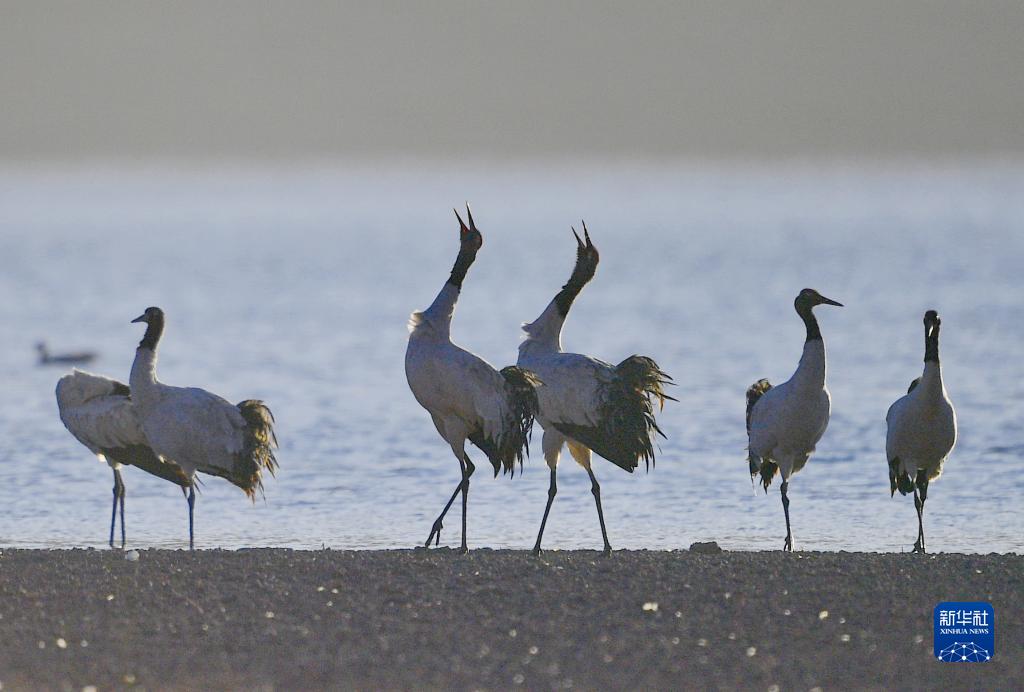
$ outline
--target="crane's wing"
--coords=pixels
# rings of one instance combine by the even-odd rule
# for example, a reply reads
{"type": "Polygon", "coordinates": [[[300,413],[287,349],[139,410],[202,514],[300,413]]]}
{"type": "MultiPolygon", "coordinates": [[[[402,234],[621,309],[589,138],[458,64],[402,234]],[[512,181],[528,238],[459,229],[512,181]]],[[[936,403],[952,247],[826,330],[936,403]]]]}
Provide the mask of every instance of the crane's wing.
{"type": "Polygon", "coordinates": [[[759,458],[765,459],[770,458],[778,442],[776,427],[780,401],[789,387],[789,382],[774,386],[768,385],[767,380],[760,380],[748,389],[748,403],[747,426],[749,452],[759,458]],[[765,382],[766,387],[760,383],[765,382]],[[755,395],[756,399],[750,401],[755,395]],[[758,394],[757,389],[762,390],[758,394]]]}
{"type": "Polygon", "coordinates": [[[764,394],[773,387],[767,379],[762,378],[750,386],[746,393],[746,429],[749,437],[751,429],[751,418],[754,407],[764,394]]]}
{"type": "Polygon", "coordinates": [[[247,400],[236,405],[208,391],[197,388],[164,387],[159,401],[147,412],[144,428],[155,449],[164,457],[174,459],[187,468],[226,479],[244,491],[250,498],[255,499],[256,492],[262,490],[262,471],[276,472],[277,463],[273,451],[277,446],[272,413],[261,401],[247,400]]]}
{"type": "Polygon", "coordinates": [[[475,418],[483,435],[487,437],[496,438],[501,434],[507,407],[504,388],[505,380],[493,366],[472,354],[467,354],[472,358],[464,358],[461,364],[462,380],[469,403],[468,418],[475,418]]]}
{"type": "Polygon", "coordinates": [[[903,420],[906,408],[910,400],[909,395],[904,395],[895,401],[888,410],[886,416],[887,429],[886,442],[886,451],[887,459],[891,460],[899,455],[899,448],[902,438],[905,433],[904,429],[905,425],[903,420]]]}
{"type": "MultiPolygon", "coordinates": [[[[461,399],[460,416],[469,426],[468,440],[485,454],[492,465],[496,476],[503,466],[503,444],[503,439],[509,414],[508,404],[505,389],[505,380],[497,370],[483,359],[467,351],[459,349],[457,360],[458,364],[460,396],[453,400],[461,399]]],[[[511,460],[507,460],[507,470],[512,471],[511,460]]]]}
{"type": "Polygon", "coordinates": [[[189,486],[190,480],[177,465],[160,459],[150,446],[132,405],[128,386],[118,381],[102,376],[76,370],[59,380],[56,390],[56,396],[61,420],[72,435],[92,452],[115,468],[119,464],[136,466],[149,473],[184,487],[189,486]]]}
{"type": "MultiPolygon", "coordinates": [[[[629,472],[633,471],[642,459],[648,469],[655,459],[653,440],[654,435],[665,436],[655,421],[655,400],[660,408],[666,400],[675,400],[664,392],[664,386],[671,383],[671,378],[649,357],[634,355],[615,366],[582,355],[567,360],[562,371],[568,374],[559,384],[547,401],[556,404],[544,410],[544,384],[540,388],[542,413],[560,432],[585,445],[597,454],[629,472]]],[[[541,377],[546,386],[548,380],[546,371],[541,377]]]]}
{"type": "Polygon", "coordinates": [[[237,407],[221,397],[199,388],[167,387],[163,388],[160,399],[147,410],[144,426],[146,434],[159,454],[209,473],[218,468],[231,468],[231,457],[242,451],[244,445],[243,434],[246,424],[237,407]]]}
{"type": "Polygon", "coordinates": [[[913,492],[913,479],[901,469],[900,450],[903,443],[903,438],[906,434],[904,416],[909,399],[909,392],[915,388],[918,381],[914,379],[907,394],[897,399],[889,408],[886,415],[887,430],[886,441],[886,458],[888,462],[891,496],[898,490],[904,495],[913,492]]]}
{"type": "MultiPolygon", "coordinates": [[[[543,382],[538,388],[542,417],[555,424],[578,427],[593,427],[601,424],[602,388],[614,381],[616,368],[607,363],[584,355],[563,353],[538,361],[535,371],[543,382]]],[[[530,369],[533,363],[528,362],[524,366],[530,369]]]]}
{"type": "Polygon", "coordinates": [[[465,379],[473,406],[474,415],[469,419],[473,424],[468,436],[469,440],[486,454],[493,467],[496,476],[500,470],[513,475],[516,461],[522,466],[524,456],[529,454],[528,446],[534,420],[538,407],[536,388],[538,381],[533,374],[516,366],[509,366],[498,371],[480,358],[465,362],[465,379]]]}
{"type": "Polygon", "coordinates": [[[61,420],[72,435],[95,454],[105,456],[105,450],[136,445],[147,445],[146,439],[131,404],[128,387],[122,383],[102,376],[76,370],[57,381],[56,396],[61,420]]]}

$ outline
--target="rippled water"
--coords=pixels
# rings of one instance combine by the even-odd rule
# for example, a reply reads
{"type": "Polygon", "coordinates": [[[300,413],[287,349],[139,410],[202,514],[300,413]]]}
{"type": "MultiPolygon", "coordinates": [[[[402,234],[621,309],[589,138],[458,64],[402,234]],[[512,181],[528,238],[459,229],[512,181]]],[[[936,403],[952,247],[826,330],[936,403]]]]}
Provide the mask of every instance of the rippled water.
{"type": "MultiPolygon", "coordinates": [[[[565,347],[614,361],[636,352],[653,355],[680,385],[660,422],[667,433],[655,470],[630,475],[603,461],[596,463],[612,545],[624,548],[675,548],[706,539],[734,549],[780,549],[785,528],[776,484],[767,495],[752,490],[744,455],[744,389],[759,376],[784,381],[797,364],[804,333],[791,301],[802,286],[813,286],[848,307],[818,310],[829,353],[834,416],[817,453],[790,485],[797,548],[884,551],[909,550],[917,531],[912,500],[889,495],[884,449],[884,413],[922,368],[922,313],[933,306],[943,315],[944,376],[960,417],[960,442],[929,497],[925,527],[933,551],[1021,551],[1024,372],[1020,344],[1024,331],[1024,169],[1010,166],[944,170],[654,167],[434,167],[418,165],[289,171],[230,169],[195,172],[150,169],[0,172],[0,240],[3,340],[0,356],[0,546],[104,546],[109,523],[111,473],[66,432],[58,419],[52,389],[62,369],[35,367],[32,344],[45,337],[54,349],[93,348],[102,354],[92,370],[126,379],[142,329],[128,321],[153,303],[169,314],[159,369],[165,383],[204,386],[233,400],[264,398],[277,415],[281,471],[255,506],[219,478],[207,480],[197,505],[198,546],[407,547],[421,542],[458,478],[458,465],[408,390],[403,371],[407,316],[430,302],[446,277],[458,245],[452,206],[469,198],[486,241],[466,283],[454,324],[454,338],[498,366],[515,362],[519,323],[534,318],[569,275],[575,250],[568,226],[584,217],[603,256],[597,277],[577,302],[564,333],[565,347]]],[[[522,477],[491,479],[481,453],[470,497],[470,546],[531,547],[543,508],[548,477],[539,452],[539,431],[522,477]]],[[[130,544],[180,548],[186,540],[186,507],[177,488],[129,467],[125,473],[130,544]]],[[[565,458],[545,544],[551,548],[600,547],[599,529],[585,473],[565,458]]],[[[445,543],[458,544],[457,508],[446,523],[445,543]]]]}

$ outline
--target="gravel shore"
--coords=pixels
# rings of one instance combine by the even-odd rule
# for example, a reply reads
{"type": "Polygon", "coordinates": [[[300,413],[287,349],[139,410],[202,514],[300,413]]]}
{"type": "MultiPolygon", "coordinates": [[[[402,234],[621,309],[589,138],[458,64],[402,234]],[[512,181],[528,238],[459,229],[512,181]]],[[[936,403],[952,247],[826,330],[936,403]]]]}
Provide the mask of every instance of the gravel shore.
{"type": "Polygon", "coordinates": [[[311,551],[257,549],[237,551],[139,551],[137,561],[116,550],[3,550],[0,554],[0,689],[221,688],[304,689],[314,688],[601,689],[673,688],[789,690],[875,688],[1019,689],[1024,676],[1024,557],[1016,555],[797,553],[722,553],[619,551],[607,558],[590,551],[552,551],[535,558],[525,552],[478,549],[464,556],[450,550],[311,551]],[[988,600],[995,606],[997,655],[987,664],[942,664],[932,657],[932,610],[944,600],[988,600]]]}

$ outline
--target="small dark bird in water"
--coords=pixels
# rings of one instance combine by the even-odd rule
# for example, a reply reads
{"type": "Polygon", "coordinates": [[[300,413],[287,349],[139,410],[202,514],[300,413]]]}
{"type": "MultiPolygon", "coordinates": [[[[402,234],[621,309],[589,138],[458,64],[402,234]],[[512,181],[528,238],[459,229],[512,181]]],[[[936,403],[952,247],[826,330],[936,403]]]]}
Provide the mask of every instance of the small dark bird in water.
{"type": "Polygon", "coordinates": [[[89,351],[52,354],[50,353],[45,342],[40,341],[36,343],[35,347],[38,354],[38,365],[80,365],[90,363],[96,359],[97,354],[89,351]]]}

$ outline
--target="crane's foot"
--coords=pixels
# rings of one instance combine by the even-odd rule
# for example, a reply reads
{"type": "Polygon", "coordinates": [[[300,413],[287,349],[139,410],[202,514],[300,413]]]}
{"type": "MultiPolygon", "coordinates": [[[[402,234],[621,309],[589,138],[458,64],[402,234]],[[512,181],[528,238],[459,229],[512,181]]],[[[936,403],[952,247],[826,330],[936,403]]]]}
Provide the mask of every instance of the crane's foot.
{"type": "Polygon", "coordinates": [[[533,557],[539,557],[542,552],[541,546],[537,543],[532,550],[531,552],[533,557]]]}
{"type": "Polygon", "coordinates": [[[435,546],[439,545],[441,531],[444,525],[439,517],[433,524],[430,534],[423,547],[429,548],[432,542],[435,542],[435,546]]]}
{"type": "Polygon", "coordinates": [[[784,552],[793,552],[793,543],[791,535],[787,535],[784,544],[784,549],[783,547],[784,552]]]}
{"type": "Polygon", "coordinates": [[[464,545],[463,545],[457,550],[458,554],[467,554],[469,551],[468,546],[464,545]]]}
{"type": "Polygon", "coordinates": [[[913,553],[924,554],[926,553],[925,548],[922,541],[919,540],[914,544],[913,553]]]}

